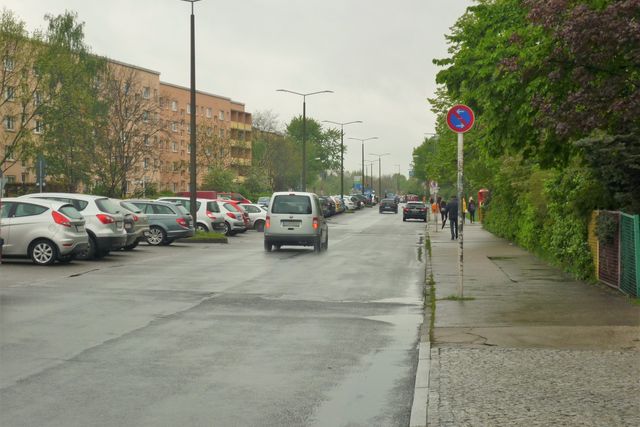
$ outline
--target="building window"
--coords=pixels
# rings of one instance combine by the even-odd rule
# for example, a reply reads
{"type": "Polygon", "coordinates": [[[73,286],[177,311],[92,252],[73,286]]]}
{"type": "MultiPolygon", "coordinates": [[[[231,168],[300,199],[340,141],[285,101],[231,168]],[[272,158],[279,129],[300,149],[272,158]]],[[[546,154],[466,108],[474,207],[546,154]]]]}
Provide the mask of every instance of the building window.
{"type": "Polygon", "coordinates": [[[146,146],[150,146],[151,144],[150,139],[148,135],[144,135],[143,138],[145,147],[146,146]]]}
{"type": "Polygon", "coordinates": [[[225,130],[222,128],[221,127],[219,134],[220,137],[223,138],[224,138],[225,134],[225,130]]]}
{"type": "Polygon", "coordinates": [[[225,114],[223,110],[220,110],[219,113],[219,118],[220,120],[224,120],[225,114]]]}
{"type": "Polygon", "coordinates": [[[191,105],[189,104],[186,105],[186,110],[187,114],[191,114],[191,105]]]}
{"type": "Polygon", "coordinates": [[[178,106],[177,101],[172,101],[171,103],[171,107],[172,111],[177,112],[178,108],[178,106]]]}
{"type": "Polygon", "coordinates": [[[7,101],[11,101],[14,100],[15,96],[15,88],[11,86],[7,86],[5,90],[5,98],[7,101]]]}
{"type": "Polygon", "coordinates": [[[3,62],[4,68],[7,71],[13,71],[14,67],[14,63],[13,59],[9,57],[5,57],[3,62]]]}
{"type": "Polygon", "coordinates": [[[143,87],[143,98],[146,99],[150,99],[151,96],[151,92],[150,87],[143,87]]]}
{"type": "Polygon", "coordinates": [[[42,134],[44,129],[44,125],[42,120],[37,120],[36,119],[34,132],[37,134],[42,134]]]}
{"type": "Polygon", "coordinates": [[[148,122],[149,120],[149,111],[146,111],[146,109],[143,113],[142,117],[143,121],[144,122],[148,122]]]}
{"type": "Polygon", "coordinates": [[[206,116],[207,118],[211,118],[212,116],[212,110],[211,108],[207,108],[206,111],[206,116]]]}
{"type": "Polygon", "coordinates": [[[15,118],[12,116],[5,116],[4,124],[6,130],[15,130],[15,118]]]}
{"type": "Polygon", "coordinates": [[[172,122],[171,125],[171,129],[173,132],[177,132],[178,130],[178,124],[176,122],[172,122]]]}
{"type": "Polygon", "coordinates": [[[173,142],[172,145],[172,151],[174,152],[178,152],[178,146],[176,142],[173,142]]]}
{"type": "Polygon", "coordinates": [[[5,157],[7,161],[13,161],[14,159],[13,151],[13,147],[7,145],[6,147],[5,145],[5,157]]]}
{"type": "Polygon", "coordinates": [[[36,91],[34,94],[34,104],[36,107],[42,104],[42,95],[40,91],[36,91]]]}
{"type": "Polygon", "coordinates": [[[9,175],[7,176],[6,177],[7,183],[11,184],[16,182],[16,176],[14,175],[9,175]]]}
{"type": "Polygon", "coordinates": [[[143,163],[143,167],[146,171],[149,167],[149,158],[144,158],[143,163]]]}
{"type": "Polygon", "coordinates": [[[22,183],[26,183],[28,178],[28,173],[23,172],[22,174],[21,172],[21,181],[22,183]]]}
{"type": "Polygon", "coordinates": [[[187,153],[191,153],[191,146],[189,143],[187,146],[187,153]]]}

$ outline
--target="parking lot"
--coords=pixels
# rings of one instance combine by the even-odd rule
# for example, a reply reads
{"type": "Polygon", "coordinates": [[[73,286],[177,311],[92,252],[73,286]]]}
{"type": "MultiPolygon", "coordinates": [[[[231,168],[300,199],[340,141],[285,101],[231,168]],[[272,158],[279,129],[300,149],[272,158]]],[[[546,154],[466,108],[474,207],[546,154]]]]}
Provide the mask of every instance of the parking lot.
{"type": "Polygon", "coordinates": [[[3,425],[176,425],[186,421],[194,425],[252,425],[335,425],[336,417],[360,425],[407,425],[415,374],[418,328],[422,321],[423,266],[422,261],[423,222],[403,223],[400,214],[379,214],[375,208],[329,218],[329,250],[316,255],[311,248],[285,247],[269,254],[263,250],[262,233],[251,231],[230,238],[227,244],[174,243],[169,246],[154,247],[143,244],[131,252],[115,252],[103,259],[42,267],[34,266],[29,260],[4,262],[0,267],[0,409],[3,425]]]}

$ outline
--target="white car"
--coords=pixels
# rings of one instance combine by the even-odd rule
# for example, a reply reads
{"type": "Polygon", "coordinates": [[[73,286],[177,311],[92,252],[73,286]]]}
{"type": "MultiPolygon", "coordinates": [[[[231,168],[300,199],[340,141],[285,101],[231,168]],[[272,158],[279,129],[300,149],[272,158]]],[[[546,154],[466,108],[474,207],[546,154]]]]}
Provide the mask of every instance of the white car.
{"type": "Polygon", "coordinates": [[[352,211],[357,209],[357,206],[355,202],[353,201],[351,196],[345,195],[343,199],[342,198],[346,210],[352,211]]]}
{"type": "Polygon", "coordinates": [[[85,229],[85,219],[71,204],[53,200],[21,198],[3,198],[0,207],[0,236],[3,240],[2,257],[29,257],[36,265],[49,265],[57,261],[65,263],[74,259],[78,253],[86,251],[89,244],[89,237],[85,229]]]}
{"type": "Polygon", "coordinates": [[[19,197],[55,200],[70,204],[81,213],[85,220],[85,225],[89,238],[89,247],[84,253],[77,254],[79,259],[90,259],[103,257],[113,250],[118,250],[124,247],[127,241],[127,234],[124,228],[124,221],[123,208],[116,204],[113,200],[103,196],[69,193],[37,193],[19,197]]]}
{"type": "Polygon", "coordinates": [[[258,231],[259,232],[263,232],[267,214],[267,208],[261,205],[255,204],[245,204],[243,203],[239,205],[247,212],[250,220],[250,227],[258,231]]]}

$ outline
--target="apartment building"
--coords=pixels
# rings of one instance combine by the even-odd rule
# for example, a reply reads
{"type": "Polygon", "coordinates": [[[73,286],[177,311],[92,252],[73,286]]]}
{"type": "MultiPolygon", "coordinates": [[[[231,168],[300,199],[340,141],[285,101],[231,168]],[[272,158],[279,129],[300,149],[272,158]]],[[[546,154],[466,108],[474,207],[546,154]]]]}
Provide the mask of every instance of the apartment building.
{"type": "Polygon", "coordinates": [[[251,164],[251,133],[252,123],[251,114],[244,111],[244,104],[234,101],[229,98],[202,91],[196,91],[196,110],[191,112],[189,88],[165,82],[160,82],[160,119],[165,125],[164,139],[159,143],[163,153],[163,165],[159,183],[159,190],[176,192],[189,190],[190,130],[191,113],[196,115],[197,181],[200,186],[210,168],[220,168],[233,171],[238,182],[243,182],[251,164]]]}
{"type": "MultiPolygon", "coordinates": [[[[114,88],[106,88],[108,96],[119,97],[119,103],[127,103],[128,117],[117,117],[112,128],[107,131],[116,144],[126,145],[127,149],[118,154],[114,146],[112,156],[121,155],[124,162],[134,166],[127,168],[126,181],[117,185],[128,194],[139,193],[152,186],[159,191],[189,191],[190,127],[190,88],[160,81],[160,72],[113,60],[108,60],[109,80],[114,88]],[[122,129],[116,128],[118,123],[122,124],[122,129]]],[[[252,121],[251,114],[244,111],[244,105],[229,98],[198,90],[196,97],[196,119],[198,158],[197,165],[198,173],[197,180],[200,185],[210,168],[220,168],[233,171],[238,182],[243,182],[251,165],[251,135],[252,121]]],[[[0,166],[6,183],[34,185],[37,179],[34,162],[24,153],[18,152],[21,144],[13,144],[14,136],[19,132],[26,132],[36,145],[46,126],[37,112],[27,117],[15,91],[19,85],[10,83],[11,79],[3,78],[0,114],[2,121],[0,128],[0,166]],[[25,117],[27,121],[23,124],[17,119],[25,117]]],[[[3,77],[13,76],[15,67],[10,57],[4,57],[2,67],[3,77]]],[[[37,106],[37,93],[27,107],[27,111],[34,111],[37,106]]],[[[124,114],[121,109],[110,114],[124,114]]]]}

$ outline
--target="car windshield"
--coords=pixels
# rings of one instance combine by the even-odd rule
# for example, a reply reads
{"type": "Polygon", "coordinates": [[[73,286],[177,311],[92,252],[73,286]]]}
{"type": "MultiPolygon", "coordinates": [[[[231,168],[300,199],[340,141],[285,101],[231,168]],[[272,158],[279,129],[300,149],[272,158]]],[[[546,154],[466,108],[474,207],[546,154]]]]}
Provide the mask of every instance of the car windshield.
{"type": "Polygon", "coordinates": [[[312,214],[311,200],[308,196],[302,195],[279,195],[274,198],[273,205],[271,211],[276,214],[312,214]]]}
{"type": "Polygon", "coordinates": [[[107,198],[103,198],[105,199],[96,199],[95,202],[100,211],[111,214],[116,214],[121,213],[121,209],[116,203],[111,200],[107,198]]]}
{"type": "Polygon", "coordinates": [[[71,219],[79,219],[77,220],[83,219],[83,217],[77,209],[76,209],[71,205],[62,205],[58,210],[58,211],[66,216],[71,219]]]}

